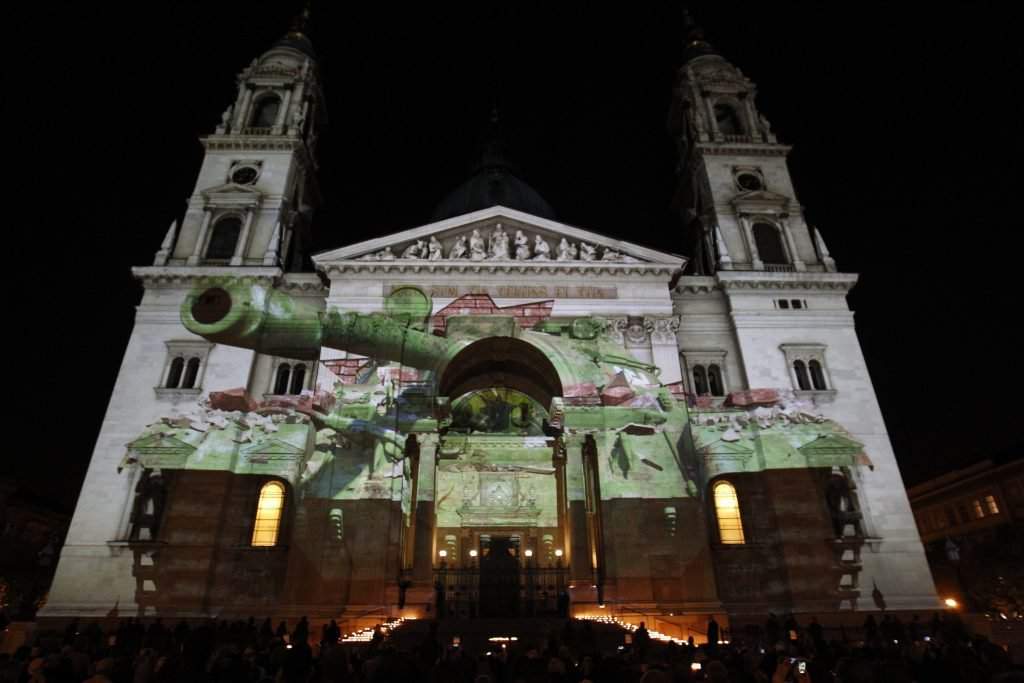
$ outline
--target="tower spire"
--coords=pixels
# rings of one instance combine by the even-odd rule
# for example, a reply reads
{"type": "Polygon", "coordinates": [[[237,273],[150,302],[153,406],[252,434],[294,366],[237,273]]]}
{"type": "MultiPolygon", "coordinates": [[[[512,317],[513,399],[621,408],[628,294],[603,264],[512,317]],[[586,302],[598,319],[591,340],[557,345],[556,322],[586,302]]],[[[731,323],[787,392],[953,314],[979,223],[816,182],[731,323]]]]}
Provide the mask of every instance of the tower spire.
{"type": "Polygon", "coordinates": [[[684,40],[684,50],[683,59],[685,62],[702,55],[719,54],[712,44],[706,40],[704,34],[702,27],[695,21],[690,13],[688,8],[684,7],[683,12],[684,40]]]}

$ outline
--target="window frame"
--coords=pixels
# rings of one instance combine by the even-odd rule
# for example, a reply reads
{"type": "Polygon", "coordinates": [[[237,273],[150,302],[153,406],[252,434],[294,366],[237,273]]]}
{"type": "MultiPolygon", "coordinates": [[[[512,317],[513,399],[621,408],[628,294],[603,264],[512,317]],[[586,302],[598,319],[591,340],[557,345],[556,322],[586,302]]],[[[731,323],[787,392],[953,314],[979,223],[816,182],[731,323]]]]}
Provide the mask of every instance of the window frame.
{"type": "Polygon", "coordinates": [[[158,383],[154,390],[158,398],[169,398],[192,397],[201,394],[210,352],[215,345],[204,340],[165,340],[166,354],[158,383]],[[197,364],[194,381],[190,387],[183,386],[188,376],[190,363],[193,359],[197,359],[197,364]],[[176,386],[168,386],[176,359],[181,359],[182,366],[177,378],[176,386]]]}
{"type": "Polygon", "coordinates": [[[274,357],[272,364],[266,396],[301,396],[303,392],[313,390],[315,386],[315,363],[311,361],[293,359],[281,357],[274,357]],[[288,366],[288,376],[284,393],[277,392],[280,371],[284,366],[288,366]],[[297,366],[302,366],[304,370],[301,389],[297,392],[293,392],[295,377],[295,370],[297,366]]]}
{"type": "MultiPolygon", "coordinates": [[[[230,209],[217,212],[212,218],[205,236],[205,243],[203,244],[201,261],[202,265],[229,265],[239,251],[239,244],[246,237],[245,233],[247,215],[243,212],[230,209]],[[209,251],[217,226],[228,220],[237,220],[239,227],[238,234],[235,241],[231,256],[214,258],[209,256],[209,251]]],[[[243,256],[248,245],[242,245],[242,252],[243,256]]]]}
{"type": "Polygon", "coordinates": [[[826,359],[827,346],[819,343],[786,343],[779,346],[783,354],[793,390],[799,395],[808,396],[819,396],[823,397],[835,395],[836,389],[826,359]],[[824,387],[819,387],[812,371],[811,361],[818,363],[820,371],[820,379],[824,381],[824,387]],[[808,388],[802,388],[796,362],[802,362],[808,388]]]}
{"type": "Polygon", "coordinates": [[[748,544],[743,517],[742,505],[739,498],[739,494],[735,484],[728,479],[718,479],[711,483],[711,504],[715,520],[716,537],[718,545],[740,546],[748,544]],[[735,502],[735,518],[730,517],[729,521],[736,521],[737,528],[723,528],[722,510],[727,508],[720,503],[719,490],[729,489],[731,497],[735,502]],[[738,531],[739,540],[724,540],[723,531],[738,531]]]}
{"type": "Polygon", "coordinates": [[[282,541],[285,529],[285,523],[289,506],[289,492],[287,483],[279,479],[273,478],[265,480],[257,489],[255,503],[252,508],[253,511],[249,528],[247,546],[253,549],[262,550],[268,550],[280,548],[284,545],[282,541]],[[273,531],[273,541],[269,543],[257,543],[258,526],[261,520],[261,504],[264,498],[264,492],[273,487],[281,490],[280,496],[281,502],[277,512],[276,525],[273,531]]]}
{"type": "Polygon", "coordinates": [[[724,399],[730,393],[730,384],[726,364],[727,351],[716,349],[699,349],[687,350],[680,350],[684,372],[685,384],[688,391],[695,396],[704,396],[716,399],[724,399]],[[718,371],[718,376],[721,386],[721,394],[711,393],[710,368],[717,365],[718,371]],[[694,373],[697,368],[702,368],[708,393],[702,394],[698,392],[694,373]]]}

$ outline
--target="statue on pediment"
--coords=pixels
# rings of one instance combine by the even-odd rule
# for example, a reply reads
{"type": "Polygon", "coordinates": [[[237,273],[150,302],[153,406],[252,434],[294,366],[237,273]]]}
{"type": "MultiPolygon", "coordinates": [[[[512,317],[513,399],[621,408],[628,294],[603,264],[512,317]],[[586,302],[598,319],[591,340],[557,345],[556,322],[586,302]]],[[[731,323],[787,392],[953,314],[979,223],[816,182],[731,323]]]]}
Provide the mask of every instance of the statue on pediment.
{"type": "Polygon", "coordinates": [[[466,257],[468,252],[467,239],[465,235],[463,235],[458,237],[449,254],[448,259],[461,259],[466,257]]]}
{"type": "Polygon", "coordinates": [[[580,259],[584,261],[593,261],[597,259],[596,249],[594,246],[584,242],[580,242],[580,259]]]}
{"type": "Polygon", "coordinates": [[[623,259],[622,254],[614,250],[607,248],[605,248],[602,253],[601,260],[606,261],[622,261],[623,259]]]}
{"type": "Polygon", "coordinates": [[[564,261],[575,260],[574,248],[569,243],[564,236],[558,243],[556,261],[564,261]]]}
{"type": "Polygon", "coordinates": [[[470,258],[473,260],[483,260],[487,258],[487,254],[484,239],[480,234],[478,229],[474,228],[469,240],[470,250],[470,258]]]}
{"type": "Polygon", "coordinates": [[[394,254],[391,250],[390,246],[386,246],[382,251],[378,252],[377,256],[377,260],[384,261],[392,261],[396,258],[394,254]]]}
{"type": "Polygon", "coordinates": [[[534,260],[550,260],[550,245],[539,235],[535,235],[534,250],[534,260]]]}
{"type": "Polygon", "coordinates": [[[429,240],[428,249],[428,256],[429,260],[441,260],[443,257],[443,250],[441,242],[435,237],[431,236],[429,240]]]}
{"type": "Polygon", "coordinates": [[[405,249],[402,253],[401,258],[406,259],[416,259],[425,258],[427,255],[427,250],[426,243],[422,240],[416,240],[415,242],[405,249]]]}
{"type": "Polygon", "coordinates": [[[500,223],[496,225],[491,237],[490,248],[491,259],[496,260],[511,260],[510,251],[509,238],[507,234],[503,229],[500,223]]]}
{"type": "Polygon", "coordinates": [[[515,260],[528,260],[530,257],[530,249],[528,239],[522,230],[517,230],[514,238],[515,250],[515,260]]]}

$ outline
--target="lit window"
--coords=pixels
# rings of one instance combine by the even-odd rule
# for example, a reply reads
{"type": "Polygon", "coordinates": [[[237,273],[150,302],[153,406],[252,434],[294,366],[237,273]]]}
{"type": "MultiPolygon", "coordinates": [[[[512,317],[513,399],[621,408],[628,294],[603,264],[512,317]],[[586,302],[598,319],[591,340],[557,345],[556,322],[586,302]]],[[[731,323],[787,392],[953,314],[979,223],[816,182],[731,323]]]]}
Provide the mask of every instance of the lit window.
{"type": "Polygon", "coordinates": [[[271,547],[276,545],[283,511],[285,492],[284,486],[280,482],[273,481],[263,485],[259,496],[251,545],[255,547],[271,547]]]}
{"type": "Polygon", "coordinates": [[[980,500],[973,500],[973,507],[974,515],[976,519],[980,519],[985,516],[985,512],[983,508],[980,500]]]}
{"type": "Polygon", "coordinates": [[[999,513],[999,508],[995,499],[993,495],[987,495],[984,499],[989,513],[994,515],[999,513]]]}
{"type": "Polygon", "coordinates": [[[741,544],[745,543],[743,528],[738,499],[735,488],[728,482],[722,481],[715,484],[713,490],[713,497],[720,535],[720,543],[725,544],[741,544]]]}

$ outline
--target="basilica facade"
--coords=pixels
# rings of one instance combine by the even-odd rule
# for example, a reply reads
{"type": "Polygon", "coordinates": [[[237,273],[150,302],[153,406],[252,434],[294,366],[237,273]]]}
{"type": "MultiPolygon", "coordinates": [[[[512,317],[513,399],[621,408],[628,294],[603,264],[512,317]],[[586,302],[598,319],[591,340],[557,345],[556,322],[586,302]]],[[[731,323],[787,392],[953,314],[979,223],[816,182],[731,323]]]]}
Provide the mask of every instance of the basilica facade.
{"type": "Polygon", "coordinates": [[[42,618],[101,617],[111,612],[174,618],[263,615],[332,618],[578,614],[651,614],[684,637],[710,614],[744,617],[789,611],[820,614],[880,609],[930,609],[937,605],[932,579],[845,298],[858,276],[838,271],[821,235],[805,222],[786,164],[787,152],[756,107],[754,84],[691,28],[668,119],[680,156],[680,256],[561,223],[539,193],[514,175],[496,149],[486,152],[475,176],[441,202],[430,224],[310,256],[310,220],[319,202],[317,136],[327,118],[315,54],[304,32],[295,29],[241,72],[237,96],[204,144],[206,153],[186,214],[171,226],[152,263],[133,270],[146,289],[42,618]]]}

